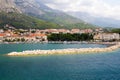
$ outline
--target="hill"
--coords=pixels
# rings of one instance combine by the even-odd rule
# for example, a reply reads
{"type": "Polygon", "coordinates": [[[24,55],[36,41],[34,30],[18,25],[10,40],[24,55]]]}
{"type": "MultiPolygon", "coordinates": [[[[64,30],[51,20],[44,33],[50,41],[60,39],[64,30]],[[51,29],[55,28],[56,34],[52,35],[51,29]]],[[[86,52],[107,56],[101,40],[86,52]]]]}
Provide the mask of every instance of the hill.
{"type": "Polygon", "coordinates": [[[38,19],[39,18],[32,17],[24,14],[14,13],[9,13],[1,12],[0,15],[0,28],[2,28],[5,24],[9,24],[17,28],[29,29],[30,28],[44,29],[49,28],[65,28],[69,29],[76,28],[83,28],[81,29],[86,28],[94,28],[93,25],[87,24],[88,23],[84,24],[84,23],[69,24],[65,26],[61,26],[61,25],[46,21],[38,19]]]}
{"type": "Polygon", "coordinates": [[[44,21],[33,17],[22,14],[16,13],[9,13],[1,12],[0,15],[0,23],[1,29],[5,24],[9,24],[17,28],[25,28],[23,29],[28,28],[26,29],[31,28],[37,28],[41,29],[52,28],[59,28],[61,27],[57,24],[56,24],[49,22],[44,21]]]}

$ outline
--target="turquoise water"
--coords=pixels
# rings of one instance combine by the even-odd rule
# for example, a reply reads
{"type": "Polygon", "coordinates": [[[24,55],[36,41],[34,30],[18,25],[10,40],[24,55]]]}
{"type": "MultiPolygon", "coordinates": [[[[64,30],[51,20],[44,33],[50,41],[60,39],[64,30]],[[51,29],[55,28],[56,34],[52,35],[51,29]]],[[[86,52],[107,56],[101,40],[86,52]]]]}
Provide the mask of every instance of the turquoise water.
{"type": "Polygon", "coordinates": [[[90,44],[86,45],[88,44],[4,44],[0,44],[0,80],[120,80],[120,50],[115,51],[113,52],[97,54],[83,54],[65,55],[52,55],[42,56],[16,57],[11,57],[3,55],[9,52],[14,51],[30,50],[35,49],[49,49],[68,48],[91,47],[107,47],[104,45],[90,44]]]}
{"type": "Polygon", "coordinates": [[[92,44],[86,44],[88,45],[84,44],[46,44],[48,43],[44,44],[37,43],[33,44],[0,44],[0,54],[3,54],[15,51],[20,52],[20,51],[29,50],[35,50],[39,49],[44,50],[55,49],[59,49],[72,48],[83,48],[81,47],[85,48],[88,47],[86,48],[93,47],[97,47],[95,46],[100,47],[106,47],[106,45],[92,44]]]}

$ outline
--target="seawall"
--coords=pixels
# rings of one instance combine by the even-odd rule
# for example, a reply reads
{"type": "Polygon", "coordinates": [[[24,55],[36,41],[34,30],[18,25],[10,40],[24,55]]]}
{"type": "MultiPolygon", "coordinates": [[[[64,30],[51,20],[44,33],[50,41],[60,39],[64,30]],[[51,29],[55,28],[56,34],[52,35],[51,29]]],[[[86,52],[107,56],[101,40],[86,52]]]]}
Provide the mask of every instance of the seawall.
{"type": "Polygon", "coordinates": [[[20,52],[13,52],[6,54],[9,56],[22,56],[35,55],[45,55],[50,54],[48,55],[55,54],[76,54],[89,53],[94,53],[107,52],[113,51],[119,48],[120,48],[120,43],[119,43],[117,44],[116,44],[112,46],[104,48],[83,48],[75,49],[77,48],[73,49],[75,48],[67,49],[60,49],[46,50],[33,50],[29,51],[31,50],[20,52]]]}

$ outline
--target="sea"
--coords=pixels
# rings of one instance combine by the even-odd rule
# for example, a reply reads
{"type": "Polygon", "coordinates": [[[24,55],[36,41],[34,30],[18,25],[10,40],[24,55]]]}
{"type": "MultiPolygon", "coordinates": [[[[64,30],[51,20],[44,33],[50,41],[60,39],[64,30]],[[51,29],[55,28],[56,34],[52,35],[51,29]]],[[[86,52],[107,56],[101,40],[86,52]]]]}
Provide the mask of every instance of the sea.
{"type": "Polygon", "coordinates": [[[107,45],[93,44],[51,44],[43,43],[45,44],[37,43],[31,43],[27,44],[0,44],[0,80],[120,80],[120,49],[117,50],[112,52],[102,53],[81,54],[56,55],[46,55],[28,56],[16,56],[18,57],[12,56],[8,56],[5,54],[16,51],[19,52],[26,50],[39,50],[37,49],[46,50],[57,49],[76,48],[86,48],[93,47],[91,48],[98,47],[103,47],[101,48],[107,47],[107,45]]]}

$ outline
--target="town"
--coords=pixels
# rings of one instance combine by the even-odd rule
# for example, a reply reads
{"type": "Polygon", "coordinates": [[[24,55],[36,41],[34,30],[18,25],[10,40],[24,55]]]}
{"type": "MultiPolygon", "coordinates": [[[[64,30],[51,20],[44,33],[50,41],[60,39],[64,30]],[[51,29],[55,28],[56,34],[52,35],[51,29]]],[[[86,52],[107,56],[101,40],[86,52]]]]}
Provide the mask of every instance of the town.
{"type": "MultiPolygon", "coordinates": [[[[84,34],[91,35],[93,36],[89,39],[87,40],[90,41],[95,41],[93,42],[98,41],[96,42],[105,41],[120,41],[120,34],[118,33],[113,33],[105,32],[103,28],[87,29],[70,29],[72,30],[66,29],[46,29],[42,30],[38,29],[17,29],[14,27],[10,25],[6,24],[3,29],[0,29],[0,43],[30,43],[34,42],[32,43],[43,42],[41,43],[52,41],[52,40],[52,39],[49,39],[50,35],[55,34],[70,34],[74,36],[74,34],[84,34]]],[[[53,39],[53,41],[85,41],[86,39],[87,38],[81,39],[77,39],[77,40],[75,39],[71,40],[73,39],[68,40],[70,39],[67,40],[66,37],[64,40],[54,39],[53,39]]]]}

